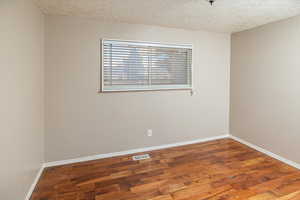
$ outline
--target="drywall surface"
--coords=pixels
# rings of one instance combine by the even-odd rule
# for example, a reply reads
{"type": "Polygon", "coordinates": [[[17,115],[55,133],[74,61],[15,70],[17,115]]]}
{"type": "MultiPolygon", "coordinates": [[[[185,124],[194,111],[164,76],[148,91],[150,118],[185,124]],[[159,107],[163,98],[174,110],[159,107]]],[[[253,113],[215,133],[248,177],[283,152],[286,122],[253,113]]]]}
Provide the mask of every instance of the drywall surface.
{"type": "Polygon", "coordinates": [[[300,114],[300,81],[299,77],[300,71],[300,36],[300,17],[296,17],[290,19],[267,25],[247,31],[233,34],[232,38],[231,85],[230,133],[234,135],[288,159],[300,163],[299,145],[300,137],[300,128],[299,124],[300,114]]]}
{"type": "Polygon", "coordinates": [[[41,165],[44,161],[44,66],[44,17],[30,0],[1,0],[0,5],[0,88],[1,93],[0,104],[0,155],[1,159],[0,172],[0,199],[7,200],[19,200],[24,199],[27,192],[34,180],[41,165]]]}
{"type": "Polygon", "coordinates": [[[190,31],[152,26],[123,24],[113,24],[73,17],[66,17],[46,16],[46,161],[52,161],[68,159],[91,155],[114,152],[186,141],[222,135],[228,132],[229,96],[230,35],[198,31],[190,31]],[[100,38],[146,41],[179,44],[194,44],[194,54],[193,58],[195,95],[191,96],[189,91],[159,91],[137,92],[107,93],[98,93],[100,85],[100,38]],[[147,129],[153,129],[153,137],[146,137],[147,129]]]}

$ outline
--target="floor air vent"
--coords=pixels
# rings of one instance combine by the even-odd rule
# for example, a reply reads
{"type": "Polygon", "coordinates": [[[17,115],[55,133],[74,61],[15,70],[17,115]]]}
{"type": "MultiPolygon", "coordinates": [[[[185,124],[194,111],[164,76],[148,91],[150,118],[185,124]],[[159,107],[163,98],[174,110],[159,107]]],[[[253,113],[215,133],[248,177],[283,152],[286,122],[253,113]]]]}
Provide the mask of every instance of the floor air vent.
{"type": "Polygon", "coordinates": [[[148,154],[145,154],[141,155],[134,156],[131,158],[135,161],[141,160],[150,159],[150,155],[148,154]]]}

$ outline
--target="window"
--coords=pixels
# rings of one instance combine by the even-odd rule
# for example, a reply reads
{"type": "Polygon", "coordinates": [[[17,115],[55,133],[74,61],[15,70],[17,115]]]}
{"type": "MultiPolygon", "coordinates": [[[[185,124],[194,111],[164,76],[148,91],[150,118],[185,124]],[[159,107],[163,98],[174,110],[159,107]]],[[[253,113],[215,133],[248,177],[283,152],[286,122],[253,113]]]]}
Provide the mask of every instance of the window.
{"type": "Polygon", "coordinates": [[[166,45],[154,43],[134,42],[110,40],[102,40],[102,92],[111,91],[127,91],[150,90],[177,89],[192,89],[192,45],[166,45]]]}

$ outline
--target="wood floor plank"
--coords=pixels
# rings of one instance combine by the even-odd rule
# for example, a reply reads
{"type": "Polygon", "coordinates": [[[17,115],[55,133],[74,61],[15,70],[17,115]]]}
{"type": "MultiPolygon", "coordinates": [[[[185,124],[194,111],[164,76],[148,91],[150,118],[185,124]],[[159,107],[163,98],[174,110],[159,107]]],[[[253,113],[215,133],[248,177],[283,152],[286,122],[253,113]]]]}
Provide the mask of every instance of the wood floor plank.
{"type": "Polygon", "coordinates": [[[132,155],[103,159],[48,168],[45,169],[32,195],[31,200],[300,200],[300,171],[279,161],[267,156],[231,139],[223,139],[213,141],[148,152],[152,159],[140,161],[132,161],[132,155]]]}
{"type": "Polygon", "coordinates": [[[300,198],[300,191],[295,191],[297,192],[291,193],[289,194],[278,198],[275,200],[299,200],[300,198]]]}
{"type": "Polygon", "coordinates": [[[250,198],[247,199],[249,200],[272,200],[276,199],[276,196],[273,194],[269,192],[265,192],[267,193],[262,193],[254,196],[250,198]]]}

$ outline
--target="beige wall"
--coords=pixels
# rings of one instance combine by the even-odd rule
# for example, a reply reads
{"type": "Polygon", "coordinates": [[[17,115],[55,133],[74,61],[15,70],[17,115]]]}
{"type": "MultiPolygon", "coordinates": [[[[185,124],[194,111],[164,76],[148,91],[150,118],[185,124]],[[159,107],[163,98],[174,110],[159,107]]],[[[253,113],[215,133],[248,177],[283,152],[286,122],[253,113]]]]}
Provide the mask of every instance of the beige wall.
{"type": "Polygon", "coordinates": [[[191,140],[221,135],[228,133],[230,41],[230,35],[198,31],[189,31],[151,26],[122,24],[111,24],[77,18],[47,16],[46,21],[46,160],[51,161],[74,158],[84,156],[119,151],[191,140]],[[107,38],[175,43],[192,43],[194,47],[194,81],[196,94],[192,97],[188,91],[131,92],[98,94],[100,67],[100,57],[99,42],[100,38],[107,38]],[[153,129],[153,137],[147,137],[145,131],[149,128],[153,129]]]}
{"type": "Polygon", "coordinates": [[[231,103],[230,130],[231,134],[239,137],[289,159],[300,163],[300,149],[299,145],[300,139],[300,56],[300,17],[294,18],[260,27],[252,30],[233,34],[232,39],[231,84],[231,103]]]}
{"type": "Polygon", "coordinates": [[[0,0],[0,7],[0,89],[1,93],[0,104],[0,155],[1,159],[0,172],[0,199],[7,200],[19,200],[24,199],[27,192],[44,160],[44,145],[43,137],[44,131],[43,127],[44,121],[44,115],[43,111],[44,103],[43,93],[44,81],[43,75],[44,55],[43,37],[44,21],[43,16],[37,8],[28,0],[0,0]]]}

